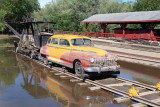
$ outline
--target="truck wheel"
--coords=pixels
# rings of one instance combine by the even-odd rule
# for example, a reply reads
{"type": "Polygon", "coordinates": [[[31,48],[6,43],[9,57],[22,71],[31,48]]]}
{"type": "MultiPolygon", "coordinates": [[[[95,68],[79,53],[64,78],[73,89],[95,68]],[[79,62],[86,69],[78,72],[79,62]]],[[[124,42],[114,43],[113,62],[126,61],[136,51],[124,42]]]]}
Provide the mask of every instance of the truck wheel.
{"type": "Polygon", "coordinates": [[[34,53],[31,52],[30,54],[30,58],[33,59],[34,59],[34,53]]]}
{"type": "Polygon", "coordinates": [[[83,79],[84,79],[84,70],[82,65],[80,61],[76,61],[74,65],[74,69],[77,76],[83,79]]]}
{"type": "Polygon", "coordinates": [[[19,53],[19,47],[16,47],[15,52],[18,53],[19,53]]]}
{"type": "Polygon", "coordinates": [[[43,60],[43,61],[45,65],[48,65],[48,61],[45,57],[43,60]]]}

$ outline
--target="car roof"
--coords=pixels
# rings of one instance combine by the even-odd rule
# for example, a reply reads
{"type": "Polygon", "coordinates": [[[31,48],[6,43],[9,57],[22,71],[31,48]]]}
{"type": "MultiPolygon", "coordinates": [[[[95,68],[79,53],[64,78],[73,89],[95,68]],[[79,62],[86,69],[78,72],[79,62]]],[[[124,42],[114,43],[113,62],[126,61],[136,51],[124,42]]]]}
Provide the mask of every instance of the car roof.
{"type": "Polygon", "coordinates": [[[59,35],[54,35],[50,38],[57,38],[70,39],[83,38],[90,39],[92,39],[86,36],[78,35],[65,34],[61,34],[59,35]]]}

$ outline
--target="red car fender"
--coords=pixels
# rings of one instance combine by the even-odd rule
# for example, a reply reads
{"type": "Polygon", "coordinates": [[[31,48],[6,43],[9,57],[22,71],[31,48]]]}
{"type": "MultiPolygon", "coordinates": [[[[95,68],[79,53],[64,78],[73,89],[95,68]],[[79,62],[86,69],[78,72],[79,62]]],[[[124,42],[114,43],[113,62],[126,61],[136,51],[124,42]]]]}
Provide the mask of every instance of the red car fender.
{"type": "Polygon", "coordinates": [[[75,60],[79,60],[84,68],[87,67],[89,67],[90,61],[91,56],[92,57],[97,58],[101,57],[98,55],[93,53],[89,53],[75,52],[71,52],[70,54],[70,58],[69,58],[71,62],[72,66],[75,66],[73,64],[75,60]]]}
{"type": "Polygon", "coordinates": [[[84,68],[87,67],[89,67],[90,62],[88,61],[90,60],[86,61],[88,60],[80,59],[79,57],[79,59],[81,63],[84,68]]]}
{"type": "Polygon", "coordinates": [[[43,55],[45,55],[48,60],[49,51],[47,46],[43,46],[42,48],[41,46],[40,53],[41,57],[43,55]]]}

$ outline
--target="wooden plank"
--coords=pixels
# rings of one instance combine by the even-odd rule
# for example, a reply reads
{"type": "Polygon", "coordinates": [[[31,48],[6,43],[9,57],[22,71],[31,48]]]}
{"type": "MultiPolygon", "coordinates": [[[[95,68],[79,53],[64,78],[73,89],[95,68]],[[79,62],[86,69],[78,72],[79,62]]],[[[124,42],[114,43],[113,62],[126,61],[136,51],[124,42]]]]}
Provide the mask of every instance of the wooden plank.
{"type": "Polygon", "coordinates": [[[158,98],[151,101],[158,103],[160,102],[160,98],[158,98]]]}
{"type": "Polygon", "coordinates": [[[70,79],[70,82],[79,82],[81,80],[75,79],[70,79]]]}
{"type": "Polygon", "coordinates": [[[60,76],[60,78],[69,78],[69,76],[62,76],[64,75],[60,76]]]}
{"type": "Polygon", "coordinates": [[[79,86],[88,86],[90,84],[86,83],[78,83],[79,86]]]}
{"type": "Polygon", "coordinates": [[[135,89],[141,91],[145,91],[147,89],[140,87],[135,87],[135,89]]]}
{"type": "Polygon", "coordinates": [[[55,73],[60,73],[57,71],[51,70],[53,71],[49,71],[55,73]]]}
{"type": "Polygon", "coordinates": [[[131,107],[149,107],[147,105],[140,103],[135,103],[137,104],[132,104],[131,107]]]}
{"type": "Polygon", "coordinates": [[[116,103],[120,103],[127,102],[131,101],[130,98],[124,97],[120,97],[118,98],[114,98],[114,100],[116,103]]]}
{"type": "Polygon", "coordinates": [[[93,91],[101,89],[102,88],[96,86],[94,87],[87,87],[92,91],[93,91]]]}
{"type": "Polygon", "coordinates": [[[126,82],[124,83],[120,83],[114,84],[104,85],[110,87],[116,86],[120,86],[129,85],[133,85],[130,83],[126,82]]]}
{"type": "Polygon", "coordinates": [[[53,75],[63,75],[65,73],[56,73],[53,75]]]}
{"type": "Polygon", "coordinates": [[[139,96],[142,96],[152,94],[159,93],[159,91],[149,91],[145,92],[139,93],[139,96]]]}

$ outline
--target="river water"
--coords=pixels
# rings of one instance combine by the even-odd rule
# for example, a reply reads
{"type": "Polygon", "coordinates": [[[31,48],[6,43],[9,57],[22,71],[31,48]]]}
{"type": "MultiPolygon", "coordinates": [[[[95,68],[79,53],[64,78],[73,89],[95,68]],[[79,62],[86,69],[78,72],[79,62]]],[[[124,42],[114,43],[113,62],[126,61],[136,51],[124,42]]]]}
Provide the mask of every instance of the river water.
{"type": "MultiPolygon", "coordinates": [[[[103,91],[103,90],[91,92],[88,88],[79,86],[75,83],[70,82],[69,79],[62,79],[58,76],[53,75],[48,68],[44,67],[29,59],[19,55],[18,55],[8,50],[12,50],[15,48],[10,48],[0,47],[0,107],[55,107],[127,107],[129,106],[133,103],[131,102],[123,104],[117,104],[112,100],[118,96],[113,94],[112,93],[103,91]]],[[[121,74],[118,76],[123,77],[132,80],[134,80],[153,85],[160,81],[160,76],[156,75],[151,75],[150,71],[148,70],[140,72],[142,68],[141,68],[136,65],[135,64],[135,68],[139,68],[140,69],[129,69],[132,67],[126,67],[127,63],[119,62],[120,65],[121,63],[121,74]],[[150,73],[145,73],[145,71],[146,71],[150,73]]]]}

